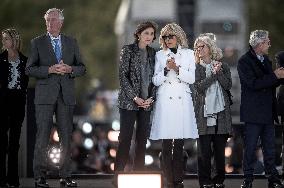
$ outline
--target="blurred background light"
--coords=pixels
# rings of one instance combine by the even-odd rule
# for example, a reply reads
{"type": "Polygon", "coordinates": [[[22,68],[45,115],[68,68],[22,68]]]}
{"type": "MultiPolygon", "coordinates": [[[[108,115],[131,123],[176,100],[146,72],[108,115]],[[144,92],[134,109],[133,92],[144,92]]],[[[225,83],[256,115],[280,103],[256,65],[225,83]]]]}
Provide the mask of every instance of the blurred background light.
{"type": "Polygon", "coordinates": [[[58,142],[59,142],[59,136],[57,131],[56,129],[53,133],[52,137],[53,141],[58,142]]]}
{"type": "Polygon", "coordinates": [[[230,157],[232,154],[232,148],[230,147],[226,147],[225,150],[225,157],[230,157]]]}
{"type": "Polygon", "coordinates": [[[120,129],[120,122],[118,120],[114,120],[112,123],[112,129],[116,131],[119,131],[120,129]]]}
{"type": "Polygon", "coordinates": [[[92,149],[94,145],[94,143],[92,139],[90,138],[86,138],[84,141],[84,147],[87,149],[92,149]]]}
{"type": "Polygon", "coordinates": [[[146,148],[148,149],[151,145],[151,141],[150,143],[149,139],[147,139],[146,148]]]}
{"type": "Polygon", "coordinates": [[[54,163],[55,165],[59,164],[60,159],[61,155],[60,156],[61,149],[59,147],[55,146],[52,147],[48,150],[48,154],[49,158],[53,164],[54,163]]]}
{"type": "Polygon", "coordinates": [[[115,158],[116,156],[116,150],[114,149],[110,149],[110,153],[109,151],[111,157],[115,158]]]}
{"type": "Polygon", "coordinates": [[[89,122],[85,122],[82,126],[82,131],[86,134],[88,134],[92,132],[92,126],[89,122]]]}
{"type": "Polygon", "coordinates": [[[109,131],[108,134],[108,139],[113,142],[118,142],[118,139],[120,131],[109,131]]]}
{"type": "Polygon", "coordinates": [[[110,166],[110,168],[113,172],[114,170],[114,163],[111,163],[110,166]]]}
{"type": "Polygon", "coordinates": [[[153,157],[150,155],[145,155],[145,165],[151,165],[154,161],[153,157]]]}

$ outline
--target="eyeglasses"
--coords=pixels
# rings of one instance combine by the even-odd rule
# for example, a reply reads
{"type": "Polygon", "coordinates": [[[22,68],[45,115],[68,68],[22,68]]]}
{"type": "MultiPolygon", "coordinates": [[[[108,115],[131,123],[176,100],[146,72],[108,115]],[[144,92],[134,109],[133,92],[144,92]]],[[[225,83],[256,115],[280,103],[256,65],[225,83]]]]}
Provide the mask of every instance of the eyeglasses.
{"type": "Polygon", "coordinates": [[[202,50],[205,46],[206,45],[202,45],[198,46],[195,48],[193,49],[196,50],[202,50]]]}
{"type": "Polygon", "coordinates": [[[169,39],[169,40],[174,38],[175,35],[168,35],[166,36],[166,35],[161,37],[163,38],[161,39],[165,40],[169,39]]]}

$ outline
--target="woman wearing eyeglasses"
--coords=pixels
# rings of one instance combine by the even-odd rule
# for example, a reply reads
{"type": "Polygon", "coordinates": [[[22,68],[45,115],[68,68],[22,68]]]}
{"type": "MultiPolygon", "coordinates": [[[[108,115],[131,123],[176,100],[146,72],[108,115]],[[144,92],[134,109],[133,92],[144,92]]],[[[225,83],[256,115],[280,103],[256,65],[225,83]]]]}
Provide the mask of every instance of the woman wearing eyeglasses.
{"type": "Polygon", "coordinates": [[[156,57],[155,70],[153,80],[154,85],[158,87],[157,91],[155,107],[154,107],[152,127],[150,135],[150,139],[155,140],[162,140],[162,161],[163,171],[167,181],[167,188],[183,188],[183,153],[184,139],[193,138],[197,138],[198,136],[197,128],[189,84],[195,83],[195,69],[194,54],[192,50],[188,49],[186,34],[180,26],[174,23],[166,25],[161,31],[159,41],[163,49],[156,53],[156,57]]]}
{"type": "Polygon", "coordinates": [[[197,142],[198,144],[198,171],[199,183],[201,188],[221,188],[225,187],[223,183],[225,178],[225,155],[224,157],[225,148],[228,137],[231,133],[231,120],[229,96],[225,90],[229,90],[232,85],[231,75],[229,67],[227,64],[216,61],[222,58],[222,51],[217,47],[215,42],[208,36],[202,35],[196,39],[194,45],[196,62],[195,79],[194,86],[196,90],[195,101],[195,108],[199,137],[197,142]],[[215,176],[211,179],[211,158],[214,157],[216,168],[215,176]]]}

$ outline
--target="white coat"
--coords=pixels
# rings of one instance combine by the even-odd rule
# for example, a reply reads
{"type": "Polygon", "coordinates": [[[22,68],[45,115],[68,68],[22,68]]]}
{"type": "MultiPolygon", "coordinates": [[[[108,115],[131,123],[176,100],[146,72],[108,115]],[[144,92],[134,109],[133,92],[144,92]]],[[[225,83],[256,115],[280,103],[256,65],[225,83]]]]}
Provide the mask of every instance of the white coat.
{"type": "Polygon", "coordinates": [[[161,50],[156,53],[155,72],[152,80],[155,86],[158,86],[155,105],[154,104],[153,116],[150,139],[154,140],[163,139],[175,139],[198,138],[198,134],[191,92],[189,85],[194,83],[195,79],[195,60],[193,51],[189,49],[182,49],[179,47],[176,54],[174,54],[169,50],[161,50]],[[179,68],[179,75],[173,70],[169,71],[165,77],[164,74],[164,70],[167,60],[171,57],[175,57],[175,62],[179,68]]]}

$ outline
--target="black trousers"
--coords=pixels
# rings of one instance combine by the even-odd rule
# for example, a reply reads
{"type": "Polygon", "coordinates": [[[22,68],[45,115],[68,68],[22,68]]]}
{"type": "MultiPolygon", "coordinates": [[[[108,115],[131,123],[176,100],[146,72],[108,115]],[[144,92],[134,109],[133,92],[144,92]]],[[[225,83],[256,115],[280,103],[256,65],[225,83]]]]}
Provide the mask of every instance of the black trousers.
{"type": "Polygon", "coordinates": [[[8,183],[11,185],[19,185],[18,168],[18,151],[20,146],[19,141],[21,133],[22,122],[24,121],[25,113],[26,93],[22,91],[18,90],[7,90],[3,91],[0,91],[0,123],[0,183],[3,184],[8,183]],[[7,157],[8,159],[8,163],[6,163],[7,157]]]}
{"type": "Polygon", "coordinates": [[[228,135],[222,134],[224,135],[211,134],[213,135],[200,135],[197,141],[198,151],[198,174],[199,182],[200,186],[204,185],[217,184],[221,184],[224,182],[225,178],[225,148],[228,135]],[[215,169],[215,173],[213,178],[211,175],[211,170],[212,172],[211,164],[211,160],[213,156],[214,157],[215,169]]]}
{"type": "Polygon", "coordinates": [[[135,121],[137,126],[136,128],[135,149],[134,166],[134,170],[144,170],[145,158],[146,145],[149,127],[150,116],[150,112],[142,110],[137,111],[131,110],[120,109],[120,125],[119,144],[115,164],[115,171],[123,171],[129,158],[129,154],[131,142],[133,134],[134,127],[135,121]]]}
{"type": "Polygon", "coordinates": [[[183,182],[183,160],[184,162],[183,152],[184,140],[182,139],[163,139],[162,144],[162,152],[163,172],[166,178],[168,184],[180,183],[183,182]]]}

